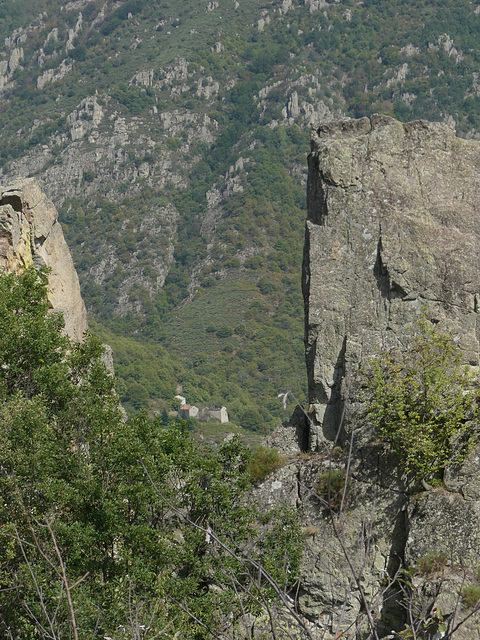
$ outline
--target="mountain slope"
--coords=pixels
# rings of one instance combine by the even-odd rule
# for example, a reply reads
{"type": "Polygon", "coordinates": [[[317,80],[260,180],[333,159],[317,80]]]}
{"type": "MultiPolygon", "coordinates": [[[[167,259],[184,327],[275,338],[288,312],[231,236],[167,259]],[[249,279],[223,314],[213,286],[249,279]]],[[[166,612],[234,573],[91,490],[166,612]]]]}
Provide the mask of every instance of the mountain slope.
{"type": "Polygon", "coordinates": [[[6,38],[0,63],[1,178],[35,174],[58,207],[91,317],[119,337],[114,346],[126,407],[137,408],[149,397],[169,402],[180,383],[190,402],[228,403],[233,418],[254,428],[274,426],[284,413],[275,396],[289,387],[304,398],[303,329],[300,277],[309,122],[346,114],[358,116],[374,111],[395,115],[401,119],[454,117],[462,135],[477,136],[480,6],[466,2],[362,2],[218,0],[195,2],[130,0],[118,2],[44,0],[33,3],[5,0],[0,7],[0,33],[6,38]],[[149,373],[128,361],[136,343],[147,346],[151,357],[149,373]]]}

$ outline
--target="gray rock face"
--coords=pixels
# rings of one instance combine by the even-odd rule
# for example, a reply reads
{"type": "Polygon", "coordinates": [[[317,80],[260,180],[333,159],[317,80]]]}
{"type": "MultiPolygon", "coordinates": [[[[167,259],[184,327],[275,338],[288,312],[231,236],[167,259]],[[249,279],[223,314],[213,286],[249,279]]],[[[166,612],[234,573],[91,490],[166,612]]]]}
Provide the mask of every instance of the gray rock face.
{"type": "Polygon", "coordinates": [[[80,341],[87,326],[86,310],[80,291],[78,277],[58,219],[58,214],[52,202],[45,195],[35,179],[25,179],[0,188],[0,270],[14,270],[24,268],[32,264],[38,267],[44,265],[52,269],[49,278],[49,301],[53,309],[63,313],[65,321],[65,330],[72,339],[80,341]]]}
{"type": "Polygon", "coordinates": [[[343,121],[314,128],[309,159],[308,210],[303,282],[306,310],[306,352],[310,402],[318,428],[312,432],[311,448],[317,449],[322,438],[334,439],[347,407],[347,398],[354,400],[354,376],[360,362],[383,347],[395,346],[423,310],[427,317],[444,325],[461,347],[464,362],[474,366],[479,365],[478,308],[480,297],[480,233],[478,207],[480,199],[480,149],[477,143],[456,138],[453,127],[443,124],[432,124],[422,121],[403,124],[383,115],[353,121],[343,121]]]}
{"type": "Polygon", "coordinates": [[[318,638],[393,638],[409,624],[408,610],[417,620],[416,634],[401,637],[445,638],[435,615],[442,610],[451,638],[465,640],[480,637],[480,615],[465,600],[466,589],[479,590],[480,544],[480,443],[463,464],[446,469],[443,486],[434,489],[410,479],[365,422],[359,371],[361,363],[381,350],[404,345],[412,326],[422,314],[452,334],[465,364],[479,367],[480,233],[480,144],[456,138],[451,126],[417,121],[405,125],[384,116],[329,123],[314,129],[309,159],[308,204],[303,281],[306,315],[305,336],[310,408],[305,412],[298,411],[269,441],[289,455],[289,463],[257,489],[257,497],[265,509],[281,501],[296,507],[301,515],[306,539],[302,573],[297,592],[300,612],[313,622],[318,638]],[[329,477],[337,479],[328,496],[324,486],[329,477]],[[344,500],[335,491],[343,482],[344,500]]]}

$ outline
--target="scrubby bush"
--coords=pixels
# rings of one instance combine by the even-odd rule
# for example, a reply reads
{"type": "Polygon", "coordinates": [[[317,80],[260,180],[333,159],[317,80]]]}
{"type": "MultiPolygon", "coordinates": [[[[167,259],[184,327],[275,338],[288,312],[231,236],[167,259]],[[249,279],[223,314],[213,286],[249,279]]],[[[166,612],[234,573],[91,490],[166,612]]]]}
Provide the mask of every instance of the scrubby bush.
{"type": "Polygon", "coordinates": [[[319,497],[329,510],[338,511],[342,505],[343,496],[345,491],[346,473],[344,469],[330,469],[327,471],[323,472],[319,475],[315,485],[315,489],[319,497]]]}
{"type": "Polygon", "coordinates": [[[247,471],[249,474],[253,483],[256,484],[261,483],[265,478],[276,470],[285,465],[286,461],[286,457],[275,449],[260,446],[254,450],[252,459],[250,461],[247,467],[247,471]]]}
{"type": "Polygon", "coordinates": [[[462,593],[462,602],[466,607],[473,608],[477,606],[480,600],[480,584],[471,584],[463,588],[462,593]]]}
{"type": "Polygon", "coordinates": [[[369,389],[368,416],[385,444],[400,457],[406,472],[418,478],[424,478],[442,474],[446,466],[462,462],[477,441],[476,422],[479,412],[478,399],[472,388],[472,380],[467,368],[460,365],[459,350],[450,336],[442,333],[423,316],[401,358],[395,358],[390,354],[382,354],[370,361],[368,385],[369,389]]]}
{"type": "Polygon", "coordinates": [[[419,558],[416,564],[417,573],[425,577],[433,574],[442,572],[446,565],[447,559],[445,552],[435,551],[431,551],[419,558]]]}
{"type": "Polygon", "coordinates": [[[232,336],[233,332],[232,328],[227,326],[221,326],[216,332],[217,337],[223,338],[227,338],[232,336]]]}

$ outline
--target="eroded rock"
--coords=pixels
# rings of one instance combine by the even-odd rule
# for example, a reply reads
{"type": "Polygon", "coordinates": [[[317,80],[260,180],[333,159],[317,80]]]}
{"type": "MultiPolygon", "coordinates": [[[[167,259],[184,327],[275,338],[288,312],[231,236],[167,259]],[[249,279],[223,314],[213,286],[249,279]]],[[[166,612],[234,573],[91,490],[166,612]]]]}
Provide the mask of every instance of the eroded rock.
{"type": "Polygon", "coordinates": [[[480,637],[480,617],[464,599],[465,587],[479,585],[480,531],[480,444],[464,463],[446,470],[442,486],[433,487],[408,475],[371,428],[365,418],[362,363],[385,349],[402,348],[421,315],[451,334],[461,352],[462,363],[474,369],[479,367],[480,228],[477,210],[480,199],[480,144],[456,138],[453,126],[420,121],[403,124],[385,116],[330,122],[313,128],[309,160],[308,207],[303,275],[306,317],[305,338],[310,407],[293,415],[268,441],[290,456],[286,466],[266,480],[255,492],[265,510],[282,501],[298,508],[306,539],[302,574],[296,591],[299,611],[314,623],[318,638],[395,638],[409,624],[408,611],[415,620],[417,637],[441,639],[440,614],[455,640],[469,640],[480,637]]]}
{"type": "Polygon", "coordinates": [[[24,179],[0,188],[0,270],[15,270],[24,268],[33,264],[37,267],[45,265],[51,269],[49,277],[49,301],[53,309],[63,313],[65,321],[65,330],[72,339],[80,341],[87,327],[86,309],[80,293],[78,277],[58,219],[58,214],[53,204],[45,195],[36,179],[24,179]]]}
{"type": "Polygon", "coordinates": [[[480,150],[477,143],[457,138],[451,125],[420,121],[403,124],[383,115],[338,122],[314,128],[312,138],[312,151],[309,157],[308,212],[303,283],[306,308],[306,350],[310,402],[318,428],[312,432],[311,448],[316,449],[323,438],[334,440],[341,420],[347,418],[344,407],[355,402],[354,378],[360,363],[383,347],[396,346],[423,312],[428,318],[447,329],[461,348],[463,362],[476,367],[479,363],[478,306],[480,295],[479,219],[477,211],[480,194],[480,150]]]}

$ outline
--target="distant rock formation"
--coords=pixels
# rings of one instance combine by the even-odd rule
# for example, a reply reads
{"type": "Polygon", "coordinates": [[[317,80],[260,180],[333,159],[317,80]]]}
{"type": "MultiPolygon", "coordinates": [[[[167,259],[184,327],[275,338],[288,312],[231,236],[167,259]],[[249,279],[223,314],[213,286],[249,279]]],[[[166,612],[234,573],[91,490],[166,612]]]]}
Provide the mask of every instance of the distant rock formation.
{"type": "Polygon", "coordinates": [[[395,346],[424,310],[426,316],[452,333],[461,349],[464,362],[475,366],[479,365],[480,241],[480,148],[478,143],[457,138],[451,125],[421,121],[403,124],[384,115],[321,125],[313,130],[309,161],[308,204],[303,279],[306,314],[306,352],[310,406],[317,428],[311,435],[310,448],[316,449],[323,438],[334,440],[342,418],[348,423],[350,408],[355,399],[354,378],[360,362],[384,347],[395,346]]]}
{"type": "Polygon", "coordinates": [[[85,306],[81,296],[78,278],[61,226],[58,221],[58,213],[53,204],[43,193],[39,184],[35,179],[22,179],[6,186],[0,186],[0,270],[14,270],[23,268],[32,264],[36,267],[44,265],[52,269],[49,278],[49,301],[53,309],[63,312],[66,332],[72,339],[80,341],[87,327],[87,318],[85,306]]]}

